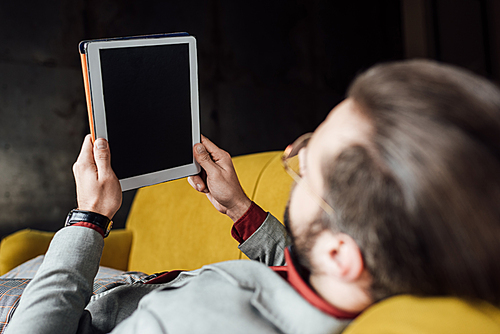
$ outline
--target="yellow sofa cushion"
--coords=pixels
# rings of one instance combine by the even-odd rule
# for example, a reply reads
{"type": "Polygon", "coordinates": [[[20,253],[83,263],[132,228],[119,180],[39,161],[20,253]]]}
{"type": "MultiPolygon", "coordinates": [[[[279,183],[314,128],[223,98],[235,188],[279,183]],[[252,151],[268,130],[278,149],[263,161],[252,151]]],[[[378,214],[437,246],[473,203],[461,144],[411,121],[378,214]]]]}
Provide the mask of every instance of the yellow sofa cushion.
{"type": "Polygon", "coordinates": [[[253,200],[266,211],[271,213],[281,222],[283,222],[285,208],[289,198],[289,195],[293,181],[292,177],[284,170],[281,161],[282,152],[278,152],[269,160],[267,165],[263,169],[259,176],[258,182],[256,182],[251,198],[253,200]]]}
{"type": "MultiPolygon", "coordinates": [[[[239,259],[244,257],[237,247],[238,243],[231,236],[232,221],[217,211],[203,194],[196,192],[185,179],[175,181],[140,189],[135,198],[126,225],[127,230],[132,231],[134,236],[128,269],[150,273],[167,270],[182,269],[196,269],[206,264],[228,260],[239,259]]],[[[281,152],[267,152],[237,157],[232,160],[245,193],[264,208],[281,217],[288,197],[288,191],[291,179],[278,163],[281,152]],[[266,195],[261,195],[260,189],[265,189],[268,185],[273,189],[266,195]],[[261,201],[260,197],[266,197],[268,201],[261,201]]]]}
{"type": "Polygon", "coordinates": [[[393,297],[372,306],[362,313],[343,333],[348,334],[394,334],[398,333],[415,334],[447,333],[460,334],[478,333],[487,334],[500,333],[500,310],[487,302],[467,302],[460,299],[449,297],[422,298],[406,295],[393,297]]]}

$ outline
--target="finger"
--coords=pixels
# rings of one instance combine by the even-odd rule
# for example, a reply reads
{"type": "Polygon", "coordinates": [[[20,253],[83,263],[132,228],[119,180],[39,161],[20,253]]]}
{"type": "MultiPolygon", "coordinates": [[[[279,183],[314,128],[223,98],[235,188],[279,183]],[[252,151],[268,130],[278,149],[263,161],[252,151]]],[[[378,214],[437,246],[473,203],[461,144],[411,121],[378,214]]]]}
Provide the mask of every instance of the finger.
{"type": "Polygon", "coordinates": [[[91,135],[87,135],[84,140],[81,150],[76,162],[83,165],[95,164],[94,160],[93,147],[91,139],[91,135]]]}
{"type": "Polygon", "coordinates": [[[227,153],[212,142],[206,137],[202,135],[201,136],[201,142],[205,147],[207,151],[211,154],[213,160],[216,162],[224,158],[227,154],[227,153]]]}
{"type": "Polygon", "coordinates": [[[94,156],[95,162],[97,166],[98,172],[101,175],[112,172],[110,160],[110,152],[108,142],[104,138],[100,138],[95,140],[94,147],[94,156]]]}
{"type": "Polygon", "coordinates": [[[195,159],[208,174],[210,174],[218,169],[218,167],[212,159],[212,155],[208,152],[203,144],[198,143],[194,146],[193,150],[195,159]]]}
{"type": "Polygon", "coordinates": [[[188,177],[188,181],[191,186],[196,190],[204,193],[208,192],[208,190],[202,178],[198,175],[196,175],[188,177]]]}
{"type": "Polygon", "coordinates": [[[207,174],[205,170],[203,168],[198,175],[200,178],[202,182],[202,190],[200,190],[204,193],[209,193],[210,191],[209,187],[208,186],[207,174]]]}

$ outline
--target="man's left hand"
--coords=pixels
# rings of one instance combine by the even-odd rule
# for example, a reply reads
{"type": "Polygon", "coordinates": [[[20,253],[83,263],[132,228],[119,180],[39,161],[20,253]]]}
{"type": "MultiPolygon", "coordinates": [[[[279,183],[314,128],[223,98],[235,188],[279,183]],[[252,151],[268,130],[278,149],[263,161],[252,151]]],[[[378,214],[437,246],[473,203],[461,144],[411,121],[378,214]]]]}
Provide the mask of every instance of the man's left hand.
{"type": "Polygon", "coordinates": [[[208,198],[218,211],[228,216],[235,222],[247,211],[251,204],[251,201],[244,192],[241,186],[234,168],[231,157],[228,153],[218,147],[207,138],[201,135],[201,143],[195,145],[193,149],[194,156],[196,160],[204,170],[200,175],[190,176],[187,181],[198,191],[206,194],[208,198]]]}

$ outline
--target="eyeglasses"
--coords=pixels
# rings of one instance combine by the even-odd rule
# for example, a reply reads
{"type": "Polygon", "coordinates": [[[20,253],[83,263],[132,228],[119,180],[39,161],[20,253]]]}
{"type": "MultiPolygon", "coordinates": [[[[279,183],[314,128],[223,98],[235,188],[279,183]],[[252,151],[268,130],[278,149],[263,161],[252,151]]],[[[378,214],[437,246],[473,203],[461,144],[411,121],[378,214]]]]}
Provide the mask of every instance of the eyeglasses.
{"type": "Polygon", "coordinates": [[[283,166],[288,173],[294,180],[298,184],[305,187],[313,197],[317,203],[328,215],[333,216],[334,212],[333,208],[319,195],[316,193],[306,181],[304,181],[300,175],[300,166],[299,153],[302,149],[306,147],[313,134],[314,133],[306,133],[298,138],[297,140],[286,148],[281,157],[283,166]]]}

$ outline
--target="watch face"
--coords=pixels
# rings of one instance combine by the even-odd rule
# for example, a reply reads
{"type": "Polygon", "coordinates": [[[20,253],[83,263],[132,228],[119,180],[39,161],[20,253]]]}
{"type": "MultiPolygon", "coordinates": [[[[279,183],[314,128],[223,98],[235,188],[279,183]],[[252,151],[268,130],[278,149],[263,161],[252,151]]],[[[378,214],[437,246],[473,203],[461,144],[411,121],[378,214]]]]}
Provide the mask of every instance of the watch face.
{"type": "Polygon", "coordinates": [[[110,232],[111,229],[113,225],[113,221],[110,221],[105,232],[105,236],[107,236],[110,232]]]}

